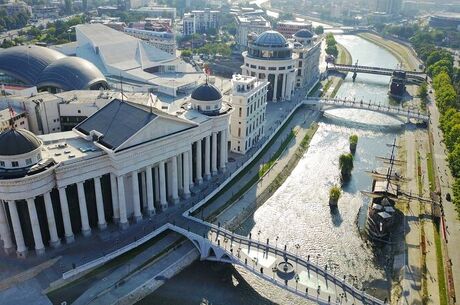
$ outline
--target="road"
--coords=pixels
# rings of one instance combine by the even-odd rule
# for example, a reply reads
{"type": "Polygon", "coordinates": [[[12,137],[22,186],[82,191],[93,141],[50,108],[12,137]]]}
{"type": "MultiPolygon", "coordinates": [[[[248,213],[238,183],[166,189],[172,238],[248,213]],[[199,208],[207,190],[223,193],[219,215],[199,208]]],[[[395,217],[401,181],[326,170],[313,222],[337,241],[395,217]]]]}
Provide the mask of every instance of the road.
{"type": "Polygon", "coordinates": [[[451,187],[454,180],[451,174],[446,158],[447,150],[443,141],[443,137],[442,132],[439,128],[439,122],[440,114],[434,102],[434,94],[428,94],[429,101],[428,108],[431,115],[431,121],[430,128],[433,138],[433,146],[435,166],[435,171],[436,175],[439,179],[445,215],[447,247],[452,266],[453,277],[455,290],[458,294],[460,291],[460,257],[457,246],[460,245],[460,222],[458,218],[458,214],[453,203],[445,200],[446,193],[452,193],[452,189],[451,187]]]}

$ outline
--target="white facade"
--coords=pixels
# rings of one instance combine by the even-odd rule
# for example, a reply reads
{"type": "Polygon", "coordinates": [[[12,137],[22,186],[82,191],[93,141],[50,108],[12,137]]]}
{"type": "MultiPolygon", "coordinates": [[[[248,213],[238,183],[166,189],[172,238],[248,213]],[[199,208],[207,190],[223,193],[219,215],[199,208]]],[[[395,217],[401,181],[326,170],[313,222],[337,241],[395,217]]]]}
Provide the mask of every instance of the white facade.
{"type": "Polygon", "coordinates": [[[258,15],[236,15],[237,31],[237,35],[236,39],[237,43],[242,49],[246,49],[248,46],[248,35],[252,33],[259,34],[266,31],[271,29],[270,22],[263,17],[258,15]]]}
{"type": "Polygon", "coordinates": [[[231,151],[240,154],[244,154],[254,146],[264,135],[265,117],[267,98],[267,93],[268,81],[260,81],[255,77],[239,75],[234,75],[232,79],[232,105],[234,110],[231,115],[230,131],[231,135],[231,151]]]}
{"type": "Polygon", "coordinates": [[[134,37],[144,40],[148,41],[148,43],[162,51],[175,55],[176,53],[176,46],[175,35],[171,33],[165,32],[159,32],[147,30],[144,30],[133,28],[124,27],[124,32],[134,37]]]}
{"type": "Polygon", "coordinates": [[[196,33],[196,28],[195,15],[190,13],[185,13],[182,22],[182,32],[184,36],[188,36],[192,35],[196,33]]]}
{"type": "Polygon", "coordinates": [[[249,50],[242,53],[244,59],[244,63],[241,67],[243,75],[256,77],[260,80],[268,80],[269,84],[268,91],[268,101],[279,101],[290,100],[294,90],[295,84],[297,57],[292,51],[293,47],[282,35],[274,31],[267,31],[258,36],[254,41],[249,41],[249,50]]]}
{"type": "MultiPolygon", "coordinates": [[[[20,108],[14,107],[10,105],[8,107],[0,111],[0,133],[7,129],[11,126],[11,120],[13,123],[13,127],[17,128],[21,128],[29,130],[29,126],[27,116],[27,112],[20,108]]],[[[4,106],[0,104],[0,110],[4,106]]]]}
{"type": "MultiPolygon", "coordinates": [[[[229,120],[232,109],[230,105],[222,103],[222,108],[211,116],[190,108],[189,101],[185,101],[180,110],[172,114],[118,100],[113,100],[98,112],[76,127],[73,131],[51,134],[39,137],[41,158],[32,161],[35,166],[28,169],[27,174],[0,169],[0,235],[6,253],[15,252],[23,258],[29,249],[35,249],[37,254],[42,254],[47,246],[56,247],[62,242],[72,243],[76,234],[87,236],[94,230],[104,230],[109,222],[117,223],[123,229],[145,216],[150,217],[189,197],[191,187],[225,170],[228,157],[228,132],[229,120]],[[148,118],[146,123],[123,121],[124,114],[148,118]],[[110,121],[108,114],[119,106],[124,113],[110,121]],[[122,124],[129,124],[129,128],[124,128],[122,124]],[[31,226],[31,230],[21,230],[31,226]]],[[[18,158],[22,156],[11,156],[8,158],[18,158]]],[[[0,155],[0,161],[6,157],[0,155]]]]}
{"type": "Polygon", "coordinates": [[[294,39],[295,39],[293,52],[297,55],[297,61],[296,65],[297,69],[296,80],[296,87],[299,88],[301,87],[310,89],[314,87],[320,78],[320,72],[319,67],[321,51],[321,45],[322,37],[317,36],[306,30],[302,30],[297,33],[308,33],[309,37],[298,37],[294,33],[294,39]]]}
{"type": "Polygon", "coordinates": [[[194,10],[190,13],[195,16],[195,31],[200,33],[204,33],[212,29],[218,30],[219,24],[219,19],[220,11],[214,10],[212,10],[207,8],[203,10],[194,10]]]}

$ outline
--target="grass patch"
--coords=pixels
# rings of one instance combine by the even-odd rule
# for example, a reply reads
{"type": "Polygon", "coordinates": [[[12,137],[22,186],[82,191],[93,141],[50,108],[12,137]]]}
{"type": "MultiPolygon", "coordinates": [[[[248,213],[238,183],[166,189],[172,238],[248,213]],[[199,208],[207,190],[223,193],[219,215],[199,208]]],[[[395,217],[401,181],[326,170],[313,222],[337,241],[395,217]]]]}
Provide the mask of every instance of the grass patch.
{"type": "Polygon", "coordinates": [[[342,45],[337,43],[337,46],[339,53],[337,60],[337,63],[340,64],[344,64],[351,65],[352,63],[352,57],[348,50],[343,46],[342,45]]]}
{"type": "MultiPolygon", "coordinates": [[[[264,155],[267,151],[275,142],[278,138],[280,134],[284,131],[291,121],[292,119],[300,108],[298,108],[294,113],[282,126],[274,137],[270,141],[262,150],[252,162],[247,166],[218,192],[204,204],[193,212],[191,216],[197,217],[205,209],[214,202],[222,195],[230,189],[234,184],[245,176],[251,168],[255,166],[264,155]]],[[[250,180],[258,179],[258,175],[256,175],[250,180]]],[[[258,180],[254,180],[253,184],[258,180]]]]}
{"type": "Polygon", "coordinates": [[[339,79],[330,96],[332,98],[334,98],[336,95],[341,86],[344,81],[344,79],[339,79]]]}
{"type": "Polygon", "coordinates": [[[323,88],[323,92],[322,90],[321,96],[324,96],[324,93],[325,95],[332,84],[333,82],[330,78],[326,83],[323,88]]]}
{"type": "Polygon", "coordinates": [[[436,190],[435,176],[434,171],[433,160],[432,153],[427,153],[427,168],[428,176],[430,187],[430,191],[433,192],[436,190]]]}
{"type": "Polygon", "coordinates": [[[168,232],[165,231],[141,245],[98,267],[85,274],[85,275],[73,281],[47,293],[48,298],[52,301],[53,304],[60,304],[65,300],[68,304],[74,301],[80,296],[82,291],[88,290],[95,281],[101,280],[116,268],[126,263],[167,236],[168,232]]]}
{"type": "Polygon", "coordinates": [[[436,246],[437,268],[438,282],[440,302],[440,304],[448,304],[446,284],[446,281],[444,273],[444,265],[442,252],[441,235],[440,237],[439,225],[433,224],[435,244],[436,246]]]}

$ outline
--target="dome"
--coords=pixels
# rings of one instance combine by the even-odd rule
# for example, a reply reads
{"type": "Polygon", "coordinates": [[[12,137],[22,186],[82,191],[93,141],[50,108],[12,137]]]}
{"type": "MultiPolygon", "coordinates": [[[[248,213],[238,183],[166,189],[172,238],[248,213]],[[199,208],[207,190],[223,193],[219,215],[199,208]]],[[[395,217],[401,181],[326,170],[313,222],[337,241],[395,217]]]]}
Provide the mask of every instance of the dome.
{"type": "Polygon", "coordinates": [[[255,45],[269,47],[285,47],[287,43],[286,39],[283,35],[276,31],[267,31],[262,33],[256,38],[256,39],[254,43],[255,45]]]}
{"type": "Polygon", "coordinates": [[[13,47],[0,51],[0,71],[11,76],[27,85],[35,86],[39,89],[50,87],[65,90],[83,90],[105,88],[109,88],[105,78],[98,68],[87,60],[75,57],[69,57],[57,51],[44,47],[31,45],[29,46],[19,46],[13,47]]]}
{"type": "Polygon", "coordinates": [[[84,59],[76,57],[64,57],[52,63],[43,70],[37,82],[37,87],[41,88],[46,87],[55,87],[66,91],[71,90],[94,89],[98,89],[101,87],[108,88],[108,86],[104,76],[94,64],[84,59]],[[91,88],[94,86],[100,85],[96,88],[91,88]]]}
{"type": "Polygon", "coordinates": [[[296,38],[309,39],[313,37],[314,35],[311,31],[304,29],[302,29],[295,33],[294,36],[296,38]]]}
{"type": "Polygon", "coordinates": [[[0,134],[0,156],[11,156],[25,154],[31,152],[35,150],[41,146],[41,141],[31,132],[24,129],[9,129],[0,134]]]}
{"type": "Polygon", "coordinates": [[[31,45],[29,46],[18,46],[5,49],[0,51],[0,71],[12,76],[17,79],[27,84],[35,84],[43,70],[49,65],[59,59],[66,57],[62,53],[48,48],[31,45]]]}
{"type": "Polygon", "coordinates": [[[214,85],[207,83],[205,83],[195,89],[192,93],[191,98],[198,101],[214,101],[222,99],[222,95],[220,91],[214,85]]]}

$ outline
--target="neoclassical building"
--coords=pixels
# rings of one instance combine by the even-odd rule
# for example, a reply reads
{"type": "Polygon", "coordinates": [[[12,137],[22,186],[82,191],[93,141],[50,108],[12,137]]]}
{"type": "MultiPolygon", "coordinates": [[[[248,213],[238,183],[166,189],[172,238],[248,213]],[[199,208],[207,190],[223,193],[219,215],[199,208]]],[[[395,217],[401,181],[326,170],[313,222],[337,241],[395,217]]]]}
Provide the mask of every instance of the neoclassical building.
{"type": "Polygon", "coordinates": [[[261,80],[268,80],[269,84],[268,91],[268,101],[276,101],[289,100],[294,90],[295,84],[297,55],[293,53],[293,44],[287,41],[285,37],[276,31],[266,31],[256,37],[248,42],[248,51],[243,52],[244,63],[241,67],[243,75],[254,76],[261,80]]]}
{"type": "Polygon", "coordinates": [[[302,29],[293,35],[294,42],[293,43],[294,47],[293,51],[297,56],[297,61],[296,65],[297,69],[296,76],[296,88],[305,87],[310,89],[314,87],[320,78],[320,73],[319,66],[321,51],[321,38],[306,29],[302,29]]]}
{"type": "Polygon", "coordinates": [[[222,100],[222,95],[216,87],[206,83],[198,87],[175,113],[167,113],[155,108],[115,99],[78,125],[71,131],[37,136],[23,129],[10,129],[0,134],[0,234],[6,253],[16,252],[22,258],[29,249],[35,249],[37,254],[42,254],[47,247],[57,247],[63,242],[72,243],[76,234],[89,235],[95,230],[104,230],[109,222],[117,223],[123,229],[146,216],[151,216],[188,198],[192,186],[225,170],[228,157],[229,121],[232,107],[222,100]]]}

